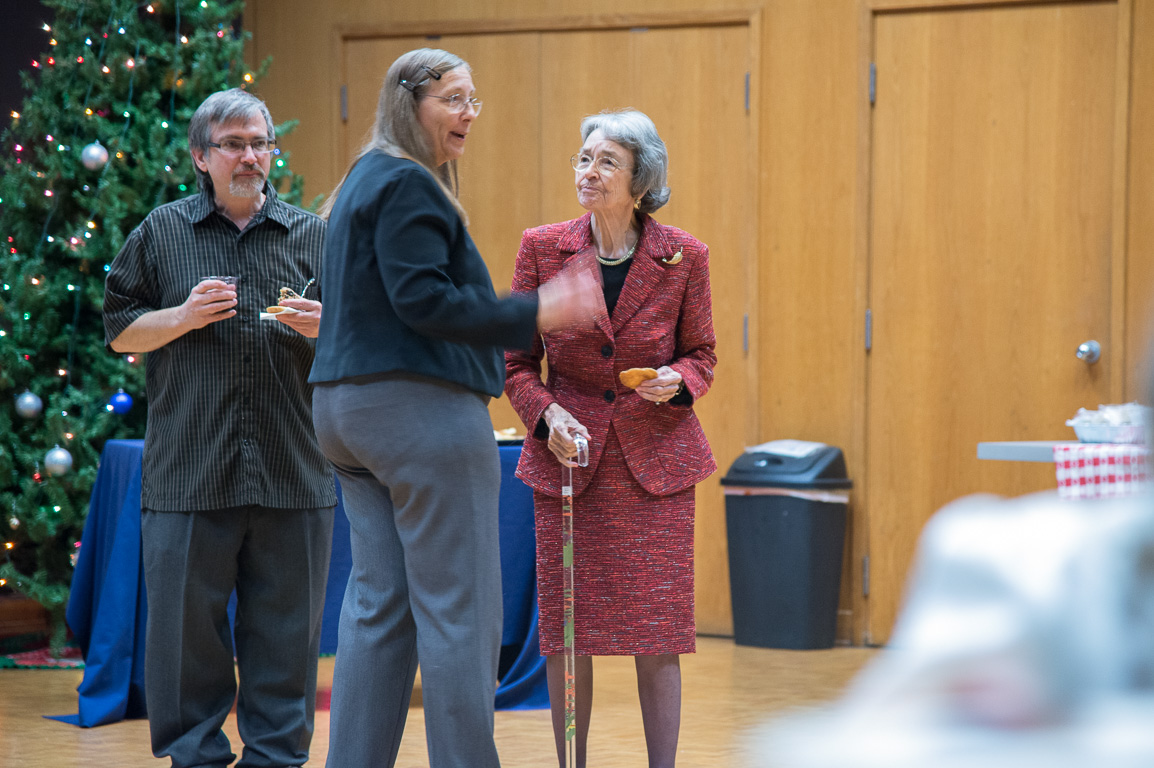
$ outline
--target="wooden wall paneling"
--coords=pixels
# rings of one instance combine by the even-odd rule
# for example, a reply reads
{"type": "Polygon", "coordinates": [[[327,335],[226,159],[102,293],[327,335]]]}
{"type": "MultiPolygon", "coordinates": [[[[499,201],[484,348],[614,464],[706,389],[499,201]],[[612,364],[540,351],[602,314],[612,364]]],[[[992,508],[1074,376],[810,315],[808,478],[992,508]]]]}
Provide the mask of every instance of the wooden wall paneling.
{"type": "MultiPolygon", "coordinates": [[[[632,105],[652,117],[669,149],[671,202],[655,215],[661,222],[681,227],[711,246],[715,328],[719,337],[717,379],[713,389],[697,408],[723,472],[751,437],[748,427],[752,406],[746,388],[751,357],[743,352],[743,323],[750,301],[747,266],[752,257],[749,239],[752,136],[744,106],[744,78],[748,68],[748,25],[545,33],[544,82],[564,82],[571,98],[543,118],[543,167],[551,167],[554,158],[567,157],[581,144],[576,128],[585,114],[632,105]]],[[[697,540],[697,612],[699,632],[715,634],[732,633],[723,501],[718,475],[698,487],[697,540]]],[[[578,215],[571,171],[563,184],[545,177],[543,185],[546,210],[557,208],[556,220],[578,215]]]]}
{"type": "Polygon", "coordinates": [[[709,245],[711,256],[711,284],[718,359],[712,391],[695,406],[719,465],[719,473],[697,486],[696,550],[698,631],[710,634],[732,634],[724,499],[719,480],[736,457],[757,438],[750,428],[755,410],[747,372],[755,367],[756,355],[744,349],[744,326],[754,298],[747,279],[748,263],[755,258],[748,228],[754,215],[751,199],[754,166],[750,164],[753,136],[745,103],[745,76],[749,69],[748,24],[651,30],[633,36],[631,71],[637,105],[655,121],[669,150],[671,201],[654,215],[659,221],[682,228],[709,245]]]}
{"type": "Polygon", "coordinates": [[[847,548],[840,616],[849,620],[839,621],[838,635],[856,645],[868,645],[873,643],[869,628],[869,586],[867,572],[870,554],[871,524],[868,503],[869,455],[867,449],[866,423],[868,386],[866,336],[873,329],[866,317],[869,307],[870,180],[872,149],[872,105],[870,97],[870,69],[873,62],[874,13],[863,0],[857,6],[857,58],[855,64],[857,90],[853,100],[856,110],[856,157],[854,186],[853,303],[858,344],[853,346],[852,435],[849,446],[856,460],[846,466],[856,466],[853,497],[856,501],[847,528],[847,548]]]}
{"type": "Polygon", "coordinates": [[[1127,172],[1130,159],[1128,142],[1129,128],[1132,9],[1131,0],[1117,0],[1115,40],[1114,127],[1112,163],[1112,259],[1111,300],[1116,309],[1111,316],[1110,349],[1110,403],[1124,402],[1129,380],[1139,358],[1129,355],[1127,319],[1125,304],[1127,273],[1127,172]]]}
{"type": "MultiPolygon", "coordinates": [[[[470,232],[489,268],[497,293],[507,293],[511,284],[513,268],[522,230],[541,222],[540,198],[536,191],[540,183],[539,120],[541,108],[539,68],[535,65],[540,55],[540,36],[533,33],[446,36],[432,41],[424,37],[354,38],[344,42],[344,65],[348,94],[348,122],[346,127],[347,163],[364,143],[374,120],[380,87],[388,67],[400,54],[418,47],[439,47],[463,58],[470,64],[478,96],[484,101],[483,110],[470,129],[465,155],[459,163],[460,199],[470,217],[470,232]]],[[[525,430],[505,397],[491,400],[490,413],[495,428],[525,430]]]]}
{"type": "Polygon", "coordinates": [[[1132,42],[1129,83],[1128,146],[1126,216],[1126,289],[1125,294],[1128,373],[1125,400],[1139,399],[1150,403],[1150,380],[1154,367],[1151,356],[1154,326],[1154,3],[1149,0],[1135,0],[1132,5],[1132,42]]]}
{"type": "Polygon", "coordinates": [[[291,12],[281,5],[259,1],[246,3],[243,20],[246,29],[254,34],[246,50],[246,58],[254,68],[271,55],[272,61],[268,76],[257,85],[256,92],[269,106],[275,122],[298,119],[300,123],[292,133],[280,139],[280,145],[292,155],[290,168],[305,179],[303,202],[309,206],[317,195],[327,194],[340,177],[334,169],[343,168],[343,154],[338,139],[341,73],[341,49],[339,36],[333,34],[324,4],[309,3],[291,12]]]}
{"type": "Polygon", "coordinates": [[[540,224],[569,220],[585,213],[576,200],[575,173],[570,164],[570,157],[581,147],[580,124],[584,116],[605,110],[635,106],[630,51],[636,34],[627,29],[548,31],[541,34],[543,55],[540,62],[542,89],[539,99],[548,101],[549,108],[542,111],[540,125],[541,178],[539,187],[542,203],[542,218],[540,224]]]}
{"type": "MultiPolygon", "coordinates": [[[[752,299],[748,277],[752,256],[753,136],[745,106],[745,74],[749,69],[749,27],[744,25],[440,36],[434,43],[469,59],[486,108],[471,132],[469,147],[461,164],[462,196],[473,222],[470,228],[500,289],[508,288],[519,235],[526,227],[580,216],[569,157],[580,145],[579,123],[586,114],[632,105],[652,116],[671,151],[672,203],[657,214],[660,221],[680,226],[709,243],[714,253],[715,324],[719,338],[718,382],[699,410],[720,462],[726,465],[756,436],[748,383],[753,358],[742,350],[744,318],[752,299]]],[[[702,632],[727,635],[731,630],[723,501],[717,476],[699,488],[698,617],[702,632]]],[[[420,38],[349,39],[344,43],[349,116],[346,130],[351,151],[372,121],[380,75],[400,52],[424,43],[420,38]]],[[[518,423],[503,398],[490,407],[495,426],[518,423]]]]}
{"type": "Polygon", "coordinates": [[[1109,364],[1088,367],[1073,356],[1079,342],[1101,336],[1110,350],[1115,114],[1117,7],[1111,4],[1083,4],[878,15],[876,21],[877,95],[872,136],[870,278],[874,333],[870,355],[867,423],[872,582],[870,621],[873,640],[884,640],[892,627],[907,569],[924,521],[947,501],[979,490],[1011,495],[1054,487],[1052,466],[976,460],[977,441],[1065,437],[1063,421],[1081,405],[1105,402],[1112,390],[1109,364]]]}
{"type": "Polygon", "coordinates": [[[849,475],[855,484],[850,503],[838,640],[861,642],[861,560],[866,550],[862,521],[865,453],[860,434],[860,377],[864,364],[862,341],[864,306],[854,303],[859,279],[856,207],[867,196],[857,188],[858,112],[865,81],[859,77],[859,3],[855,0],[779,0],[767,3],[762,16],[758,97],[759,124],[757,276],[759,441],[780,438],[815,440],[840,447],[844,451],[849,475]]]}

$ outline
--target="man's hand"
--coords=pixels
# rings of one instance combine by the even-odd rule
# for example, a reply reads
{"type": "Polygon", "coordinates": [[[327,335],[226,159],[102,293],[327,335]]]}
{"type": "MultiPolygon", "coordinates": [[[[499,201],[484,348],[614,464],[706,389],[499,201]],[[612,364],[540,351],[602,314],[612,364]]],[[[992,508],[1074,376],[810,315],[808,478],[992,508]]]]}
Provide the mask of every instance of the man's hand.
{"type": "Polygon", "coordinates": [[[299,310],[295,313],[281,313],[274,316],[276,320],[290,327],[299,333],[310,338],[316,338],[319,333],[319,328],[322,306],[321,302],[302,298],[281,299],[277,304],[299,310]]]}
{"type": "Polygon", "coordinates": [[[236,287],[220,280],[206,279],[194,286],[185,302],[179,308],[179,314],[182,325],[188,330],[201,328],[211,323],[227,319],[236,315],[237,296],[236,287]]]}

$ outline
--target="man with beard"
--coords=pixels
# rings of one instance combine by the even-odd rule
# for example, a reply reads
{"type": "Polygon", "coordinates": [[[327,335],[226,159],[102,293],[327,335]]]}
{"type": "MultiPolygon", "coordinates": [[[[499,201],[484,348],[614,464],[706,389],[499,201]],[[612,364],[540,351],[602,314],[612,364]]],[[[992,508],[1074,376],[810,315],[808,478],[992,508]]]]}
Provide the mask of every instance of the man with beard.
{"type": "Polygon", "coordinates": [[[146,384],[149,406],[142,474],[142,540],[148,612],[146,651],[146,701],[154,755],[171,758],[172,766],[227,766],[235,757],[221,727],[237,698],[237,725],[245,746],[238,767],[298,766],[306,762],[312,734],[321,619],[330,554],[335,493],[331,470],[317,444],[312,424],[309,375],[320,318],[319,277],[325,224],[320,218],[280,201],[266,180],[276,143],[272,119],[262,100],[235,88],[209,96],[189,124],[189,144],[200,187],[200,194],[156,208],[129,237],[107,273],[104,313],[107,344],[118,353],[147,353],[146,384]],[[278,303],[280,288],[293,288],[305,296],[280,301],[294,311],[261,317],[264,307],[278,303]],[[227,605],[234,588],[237,599],[234,633],[230,633],[227,605]]]}

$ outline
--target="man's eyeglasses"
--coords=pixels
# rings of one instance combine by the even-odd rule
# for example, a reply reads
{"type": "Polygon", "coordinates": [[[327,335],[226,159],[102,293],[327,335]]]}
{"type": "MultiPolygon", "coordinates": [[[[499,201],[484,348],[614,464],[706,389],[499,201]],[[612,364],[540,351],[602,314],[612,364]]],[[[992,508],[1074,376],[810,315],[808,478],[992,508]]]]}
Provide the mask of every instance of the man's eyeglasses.
{"type": "Polygon", "coordinates": [[[591,166],[599,173],[603,175],[611,175],[617,171],[628,170],[628,167],[611,157],[604,155],[596,158],[584,152],[571,156],[571,165],[577,172],[586,172],[591,166]]]}
{"type": "Polygon", "coordinates": [[[233,138],[227,138],[218,143],[208,141],[208,146],[219,149],[223,153],[229,155],[242,155],[247,147],[251,147],[253,153],[259,155],[268,154],[274,151],[276,147],[276,141],[272,139],[261,138],[248,142],[233,138]]]}
{"type": "Polygon", "coordinates": [[[482,107],[482,101],[475,97],[467,98],[460,94],[453,94],[447,97],[429,94],[425,94],[426,97],[439,99],[447,102],[449,110],[454,113],[460,113],[465,111],[467,107],[472,107],[475,114],[479,115],[482,107]]]}

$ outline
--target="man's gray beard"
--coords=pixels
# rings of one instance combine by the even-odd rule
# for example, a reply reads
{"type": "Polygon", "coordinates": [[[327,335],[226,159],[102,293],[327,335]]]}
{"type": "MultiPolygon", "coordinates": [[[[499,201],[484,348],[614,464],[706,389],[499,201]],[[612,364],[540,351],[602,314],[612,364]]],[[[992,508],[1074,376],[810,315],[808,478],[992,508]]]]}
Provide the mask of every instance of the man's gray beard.
{"type": "Polygon", "coordinates": [[[234,178],[230,180],[229,192],[232,196],[246,198],[253,198],[257,197],[262,193],[265,181],[263,177],[234,178]]]}

